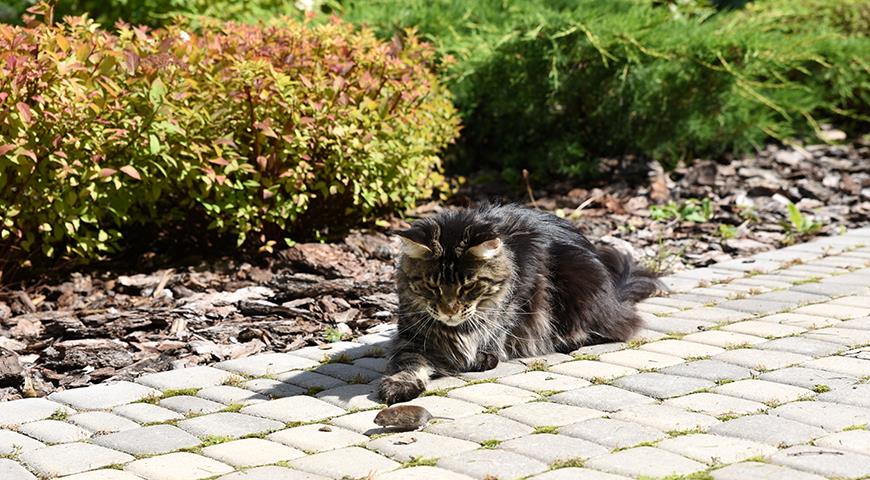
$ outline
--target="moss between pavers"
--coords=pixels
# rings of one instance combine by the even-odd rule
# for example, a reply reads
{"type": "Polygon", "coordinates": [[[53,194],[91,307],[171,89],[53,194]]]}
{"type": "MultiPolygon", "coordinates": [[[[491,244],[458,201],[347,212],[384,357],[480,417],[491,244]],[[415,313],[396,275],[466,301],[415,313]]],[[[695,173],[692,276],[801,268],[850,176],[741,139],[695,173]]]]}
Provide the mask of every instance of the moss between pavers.
{"type": "Polygon", "coordinates": [[[554,434],[558,432],[558,427],[556,426],[544,425],[546,426],[539,426],[534,428],[533,434],[554,434]]]}
{"type": "Polygon", "coordinates": [[[585,461],[580,458],[573,458],[571,459],[557,460],[550,465],[550,470],[554,470],[564,468],[583,468],[585,461]]]}
{"type": "Polygon", "coordinates": [[[436,466],[439,459],[433,458],[417,457],[413,457],[412,459],[402,464],[402,468],[408,468],[422,466],[436,466]]]}

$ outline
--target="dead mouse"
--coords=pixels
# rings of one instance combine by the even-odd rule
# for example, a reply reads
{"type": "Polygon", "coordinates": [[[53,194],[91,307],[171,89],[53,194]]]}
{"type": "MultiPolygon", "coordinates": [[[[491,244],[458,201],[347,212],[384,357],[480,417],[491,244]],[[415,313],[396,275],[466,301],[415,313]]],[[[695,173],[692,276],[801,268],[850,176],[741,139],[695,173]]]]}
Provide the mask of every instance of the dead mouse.
{"type": "Polygon", "coordinates": [[[422,407],[414,405],[400,405],[382,409],[374,419],[374,423],[380,426],[404,430],[414,430],[422,428],[426,426],[431,419],[449,419],[445,417],[435,417],[429,411],[422,407]]]}

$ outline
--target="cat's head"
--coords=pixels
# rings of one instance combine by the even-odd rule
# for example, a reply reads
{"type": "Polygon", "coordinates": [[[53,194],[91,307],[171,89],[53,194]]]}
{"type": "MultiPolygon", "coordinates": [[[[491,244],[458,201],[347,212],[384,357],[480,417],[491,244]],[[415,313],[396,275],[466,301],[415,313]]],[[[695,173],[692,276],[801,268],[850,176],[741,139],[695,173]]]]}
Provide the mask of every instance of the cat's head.
{"type": "Polygon", "coordinates": [[[455,326],[476,318],[498,305],[508,292],[513,271],[513,262],[511,253],[492,225],[472,212],[465,211],[446,214],[416,222],[407,230],[396,232],[402,239],[402,255],[400,263],[400,293],[407,300],[408,306],[418,312],[426,312],[437,320],[449,326],[455,326]]]}

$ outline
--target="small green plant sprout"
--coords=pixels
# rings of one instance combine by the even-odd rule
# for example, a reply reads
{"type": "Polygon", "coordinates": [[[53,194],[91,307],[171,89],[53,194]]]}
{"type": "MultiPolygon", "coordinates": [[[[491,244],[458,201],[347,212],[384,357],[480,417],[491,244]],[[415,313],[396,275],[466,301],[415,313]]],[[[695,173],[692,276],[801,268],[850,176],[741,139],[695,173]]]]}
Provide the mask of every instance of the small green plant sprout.
{"type": "Polygon", "coordinates": [[[813,219],[809,216],[803,214],[795,204],[790,202],[786,205],[788,222],[783,222],[783,225],[792,241],[797,237],[814,234],[822,228],[822,223],[813,219]]]}
{"type": "Polygon", "coordinates": [[[544,360],[536,359],[526,363],[526,372],[535,371],[548,371],[548,363],[544,360]]]}
{"type": "Polygon", "coordinates": [[[535,434],[553,434],[558,432],[558,428],[559,427],[555,426],[546,425],[546,426],[537,426],[533,432],[535,434]]]}
{"type": "Polygon", "coordinates": [[[51,420],[64,421],[68,418],[69,414],[67,410],[62,408],[58,408],[53,412],[51,416],[47,417],[51,420]]]}
{"type": "Polygon", "coordinates": [[[492,440],[484,440],[480,442],[480,445],[484,448],[489,449],[493,449],[497,447],[501,442],[500,440],[490,439],[492,440]]]}
{"type": "Polygon", "coordinates": [[[437,463],[437,459],[433,458],[417,457],[413,457],[412,459],[402,464],[402,468],[406,468],[422,466],[435,466],[437,463]]]}
{"type": "Polygon", "coordinates": [[[719,236],[723,239],[726,240],[736,237],[738,230],[736,226],[725,224],[719,224],[718,229],[719,236]]]}
{"type": "Polygon", "coordinates": [[[579,458],[573,458],[571,459],[558,460],[551,464],[550,467],[552,470],[564,468],[579,468],[583,467],[584,463],[583,459],[579,458]]]}
{"type": "Polygon", "coordinates": [[[342,340],[344,335],[341,331],[336,328],[330,326],[326,326],[324,330],[322,335],[325,340],[330,343],[334,343],[338,342],[342,340]]]}
{"type": "Polygon", "coordinates": [[[823,384],[818,384],[813,386],[812,390],[817,393],[821,394],[822,393],[828,392],[832,389],[827,385],[823,384]]]}
{"type": "Polygon", "coordinates": [[[666,221],[671,220],[686,221],[698,223],[705,223],[714,217],[714,207],[710,199],[696,200],[698,199],[688,199],[679,204],[673,201],[663,205],[655,205],[650,207],[651,219],[659,221],[663,220],[666,221]]]}

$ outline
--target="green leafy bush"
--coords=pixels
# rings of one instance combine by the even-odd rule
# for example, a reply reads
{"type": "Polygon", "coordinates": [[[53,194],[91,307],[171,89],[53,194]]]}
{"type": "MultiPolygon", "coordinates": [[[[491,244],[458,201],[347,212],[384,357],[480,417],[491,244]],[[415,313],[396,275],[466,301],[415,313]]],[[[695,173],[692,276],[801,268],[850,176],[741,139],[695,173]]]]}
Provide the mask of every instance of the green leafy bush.
{"type": "Polygon", "coordinates": [[[206,218],[214,229],[267,248],[287,235],[304,236],[337,229],[387,209],[405,207],[443,185],[437,153],[457,135],[458,123],[450,99],[431,70],[433,51],[410,34],[403,42],[382,43],[370,32],[336,21],[318,26],[282,19],[281,26],[261,27],[224,23],[204,25],[196,35],[177,25],[155,31],[121,26],[116,35],[105,32],[90,20],[72,18],[62,25],[25,28],[0,25],[0,222],[1,259],[20,258],[39,252],[43,257],[96,258],[121,246],[123,231],[136,224],[157,226],[206,218]]]}
{"type": "Polygon", "coordinates": [[[746,151],[768,140],[815,136],[819,123],[830,122],[855,131],[866,130],[870,116],[870,40],[867,27],[870,9],[865,1],[777,0],[750,3],[743,9],[689,15],[642,0],[580,1],[543,0],[466,2],[459,0],[368,0],[347,3],[346,18],[375,26],[383,35],[411,25],[437,44],[442,55],[456,57],[445,78],[455,94],[465,125],[458,152],[460,160],[502,167],[514,179],[524,167],[536,174],[594,174],[597,158],[619,155],[651,156],[673,166],[679,159],[746,151]]]}

